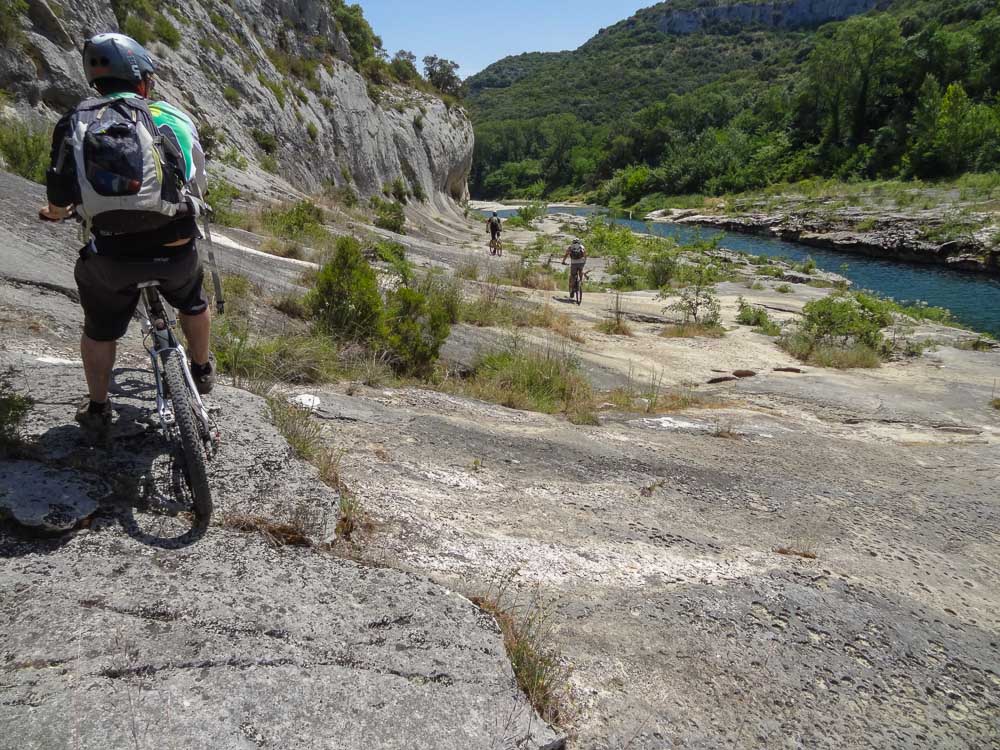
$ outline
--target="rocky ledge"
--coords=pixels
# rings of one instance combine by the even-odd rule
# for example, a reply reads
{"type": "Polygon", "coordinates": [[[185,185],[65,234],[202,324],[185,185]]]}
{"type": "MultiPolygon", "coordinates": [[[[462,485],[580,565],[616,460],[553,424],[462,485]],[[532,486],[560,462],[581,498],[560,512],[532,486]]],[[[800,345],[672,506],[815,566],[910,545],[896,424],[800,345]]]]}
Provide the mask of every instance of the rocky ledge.
{"type": "Polygon", "coordinates": [[[839,212],[835,214],[787,211],[728,214],[707,214],[687,209],[667,209],[647,214],[646,220],[708,226],[732,232],[767,235],[812,246],[828,248],[848,253],[891,258],[913,263],[940,265],[962,270],[1000,276],[1000,247],[997,243],[997,227],[988,225],[996,218],[985,214],[970,215],[968,220],[985,228],[942,242],[930,241],[927,237],[934,234],[933,229],[942,227],[949,218],[940,211],[928,211],[915,215],[899,213],[872,213],[859,209],[839,212]]]}

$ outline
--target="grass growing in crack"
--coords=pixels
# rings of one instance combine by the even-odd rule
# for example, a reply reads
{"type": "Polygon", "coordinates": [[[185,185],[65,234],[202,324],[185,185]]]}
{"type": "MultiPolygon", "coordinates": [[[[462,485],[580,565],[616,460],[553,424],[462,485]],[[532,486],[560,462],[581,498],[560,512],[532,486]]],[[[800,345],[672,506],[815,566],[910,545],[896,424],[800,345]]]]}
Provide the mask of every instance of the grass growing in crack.
{"type": "Polygon", "coordinates": [[[725,334],[725,330],[721,325],[689,322],[666,326],[661,332],[661,336],[667,338],[722,338],[725,334]]]}
{"type": "Polygon", "coordinates": [[[315,542],[306,534],[304,529],[291,523],[279,522],[258,516],[234,514],[228,514],[222,517],[220,524],[224,528],[245,533],[254,533],[262,535],[272,546],[285,546],[312,547],[315,542]]]}
{"type": "Polygon", "coordinates": [[[646,414],[663,414],[693,408],[710,408],[721,406],[721,402],[707,399],[689,389],[667,389],[662,385],[666,374],[661,370],[652,370],[648,379],[640,381],[636,376],[634,367],[630,365],[629,372],[624,385],[602,395],[610,405],[622,411],[646,414]]]}
{"type": "Polygon", "coordinates": [[[634,336],[633,331],[626,321],[626,317],[622,302],[620,293],[615,293],[612,303],[607,312],[607,317],[595,326],[598,331],[609,335],[634,336]]]}
{"type": "Polygon", "coordinates": [[[781,326],[770,317],[765,308],[748,304],[741,295],[738,299],[738,306],[737,323],[754,327],[755,332],[770,336],[778,336],[781,332],[781,326]]]}
{"type": "Polygon", "coordinates": [[[311,410],[305,408],[289,404],[282,395],[269,395],[267,400],[275,426],[284,437],[296,456],[310,462],[317,460],[321,455],[322,447],[322,426],[311,419],[311,410]]]}
{"type": "Polygon", "coordinates": [[[33,402],[30,398],[15,392],[12,383],[14,372],[12,368],[0,373],[0,455],[4,455],[20,446],[22,440],[21,431],[23,422],[32,407],[33,402]]]}
{"type": "Polygon", "coordinates": [[[778,547],[773,550],[778,554],[789,556],[795,556],[811,560],[817,558],[817,554],[814,551],[806,549],[799,549],[792,547],[778,547]]]}
{"type": "Polygon", "coordinates": [[[794,333],[780,340],[779,345],[797,359],[817,366],[838,369],[864,368],[869,369],[880,367],[882,360],[881,355],[869,346],[857,342],[845,345],[825,344],[817,345],[813,339],[801,333],[794,333]]]}
{"type": "Polygon", "coordinates": [[[1000,410],[1000,398],[994,398],[991,402],[991,406],[995,409],[1000,410]]]}
{"type": "Polygon", "coordinates": [[[538,327],[550,330],[579,344],[585,339],[575,331],[575,325],[572,318],[565,313],[557,311],[549,304],[541,305],[529,302],[516,302],[507,295],[498,283],[486,283],[480,289],[480,293],[476,298],[462,302],[459,314],[462,321],[480,327],[538,327]]]}
{"type": "Polygon", "coordinates": [[[588,381],[579,371],[577,361],[566,352],[522,346],[516,342],[511,347],[484,355],[476,364],[473,377],[460,383],[458,389],[462,394],[516,409],[534,411],[551,414],[562,413],[581,423],[593,423],[594,394],[588,381]]]}
{"type": "Polygon", "coordinates": [[[287,292],[272,300],[271,305],[275,309],[291,318],[299,320],[307,320],[309,317],[309,312],[305,304],[305,299],[304,295],[292,292],[287,292]]]}
{"type": "Polygon", "coordinates": [[[495,576],[482,595],[469,597],[472,602],[495,618],[502,633],[506,650],[519,686],[537,712],[544,720],[557,725],[567,724],[572,719],[569,682],[569,670],[564,666],[554,646],[552,610],[542,599],[537,588],[525,594],[516,584],[517,570],[495,576]]]}
{"type": "Polygon", "coordinates": [[[328,382],[336,378],[343,370],[337,348],[329,338],[321,335],[301,334],[288,336],[258,337],[252,336],[246,327],[234,321],[225,320],[213,329],[213,348],[221,371],[232,376],[237,387],[242,387],[243,383],[257,381],[280,381],[295,384],[311,384],[328,382]]]}

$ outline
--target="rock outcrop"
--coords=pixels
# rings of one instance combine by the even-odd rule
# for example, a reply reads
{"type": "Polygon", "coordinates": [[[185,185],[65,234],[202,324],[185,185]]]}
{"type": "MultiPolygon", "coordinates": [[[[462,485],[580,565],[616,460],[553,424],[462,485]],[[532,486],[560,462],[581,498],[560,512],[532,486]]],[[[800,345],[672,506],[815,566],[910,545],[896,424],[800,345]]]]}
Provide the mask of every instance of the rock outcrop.
{"type": "Polygon", "coordinates": [[[820,213],[789,210],[727,214],[706,214],[686,209],[668,209],[647,214],[646,220],[692,224],[734,232],[774,236],[783,240],[850,253],[889,258],[920,264],[939,265],[961,270],[1000,276],[1000,249],[995,245],[996,227],[989,228],[992,217],[984,214],[970,215],[970,219],[983,224],[986,229],[942,242],[926,240],[926,227],[941,226],[948,218],[940,211],[926,211],[919,215],[899,213],[887,214],[870,214],[860,210],[849,210],[836,213],[820,213]]]}
{"type": "MultiPolygon", "coordinates": [[[[227,163],[262,174],[261,164],[280,175],[293,187],[310,193],[326,185],[349,186],[362,195],[375,194],[400,177],[414,194],[423,194],[440,207],[467,197],[467,179],[472,160],[473,131],[465,112],[428,93],[400,85],[374,86],[354,69],[350,45],[325,2],[318,0],[200,0],[188,3],[166,0],[159,4],[161,21],[175,28],[179,37],[171,46],[158,40],[147,43],[159,66],[157,94],[181,105],[195,117],[206,141],[214,140],[214,155],[227,163]]],[[[94,33],[119,30],[110,0],[75,0],[71,3],[30,0],[19,40],[10,42],[0,62],[0,84],[20,116],[50,121],[90,93],[82,74],[79,52],[83,40],[94,33]]]]}

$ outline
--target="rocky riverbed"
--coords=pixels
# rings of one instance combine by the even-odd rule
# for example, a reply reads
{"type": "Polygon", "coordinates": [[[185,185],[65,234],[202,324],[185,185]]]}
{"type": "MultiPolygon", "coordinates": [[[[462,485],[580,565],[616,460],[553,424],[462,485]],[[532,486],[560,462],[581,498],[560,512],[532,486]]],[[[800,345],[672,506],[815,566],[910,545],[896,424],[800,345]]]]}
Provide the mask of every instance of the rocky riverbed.
{"type": "MultiPolygon", "coordinates": [[[[508,290],[524,303],[546,304],[569,315],[576,343],[543,329],[521,329],[520,344],[566,350],[600,391],[631,387],[650,409],[599,405],[595,426],[508,408],[424,387],[341,384],[286,390],[319,399],[312,417],[340,458],[339,478],[359,499],[375,525],[360,544],[365,567],[310,547],[274,549],[263,536],[218,525],[194,539],[161,507],[114,477],[163,476],[162,445],[141,415],[151,409],[135,335],[123,347],[117,450],[105,457],[80,448],[70,416],[82,383],[74,349],[80,314],[71,296],[72,229],[40,227],[13,197],[0,212],[0,315],[16,385],[37,399],[27,429],[43,451],[31,476],[62,488],[34,501],[20,523],[4,526],[0,559],[3,747],[130,747],[135,730],[156,747],[189,747],[196,726],[219,747],[548,747],[566,733],[578,748],[983,748],[1000,742],[1000,590],[994,564],[1000,553],[1000,412],[990,406],[1000,353],[966,348],[967,332],[921,323],[907,335],[936,340],[936,346],[869,371],[835,371],[801,365],[766,336],[734,322],[741,295],[787,325],[826,290],[797,279],[749,278],[719,285],[725,337],[668,339],[659,334],[674,317],[652,291],[622,296],[632,337],[600,333],[614,295],[588,292],[581,307],[567,305],[565,291],[508,290]],[[514,686],[495,624],[454,592],[480,593],[499,577],[511,576],[550,618],[553,645],[569,675],[563,728],[551,732],[526,708],[514,686]],[[84,529],[38,541],[22,527],[37,518],[84,529]],[[688,408],[655,409],[654,397],[691,396],[688,408]]],[[[222,518],[243,513],[279,519],[309,511],[312,537],[322,543],[337,518],[337,496],[276,435],[257,396],[224,386],[212,400],[224,429],[224,453],[213,475],[222,518]]],[[[452,268],[484,255],[483,227],[448,217],[402,240],[416,266],[452,268]]],[[[222,262],[272,291],[294,287],[302,272],[296,262],[246,253],[250,238],[231,233],[222,262]]],[[[456,326],[447,353],[458,368],[511,336],[510,331],[456,326]]],[[[3,464],[8,510],[31,466],[3,464]]],[[[0,198],[38,190],[17,180],[1,184],[0,198]]],[[[515,246],[536,236],[521,229],[508,235],[515,246]]]]}

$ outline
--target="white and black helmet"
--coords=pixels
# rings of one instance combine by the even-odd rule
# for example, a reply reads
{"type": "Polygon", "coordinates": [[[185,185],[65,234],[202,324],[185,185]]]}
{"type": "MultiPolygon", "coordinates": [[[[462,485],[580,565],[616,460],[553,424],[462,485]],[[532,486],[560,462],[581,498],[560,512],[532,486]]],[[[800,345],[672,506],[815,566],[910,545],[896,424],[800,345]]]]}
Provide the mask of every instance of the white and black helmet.
{"type": "Polygon", "coordinates": [[[95,36],[85,42],[83,50],[83,66],[88,83],[93,86],[95,81],[103,79],[113,79],[138,83],[156,72],[152,58],[145,48],[132,38],[120,33],[103,33],[95,36]]]}

